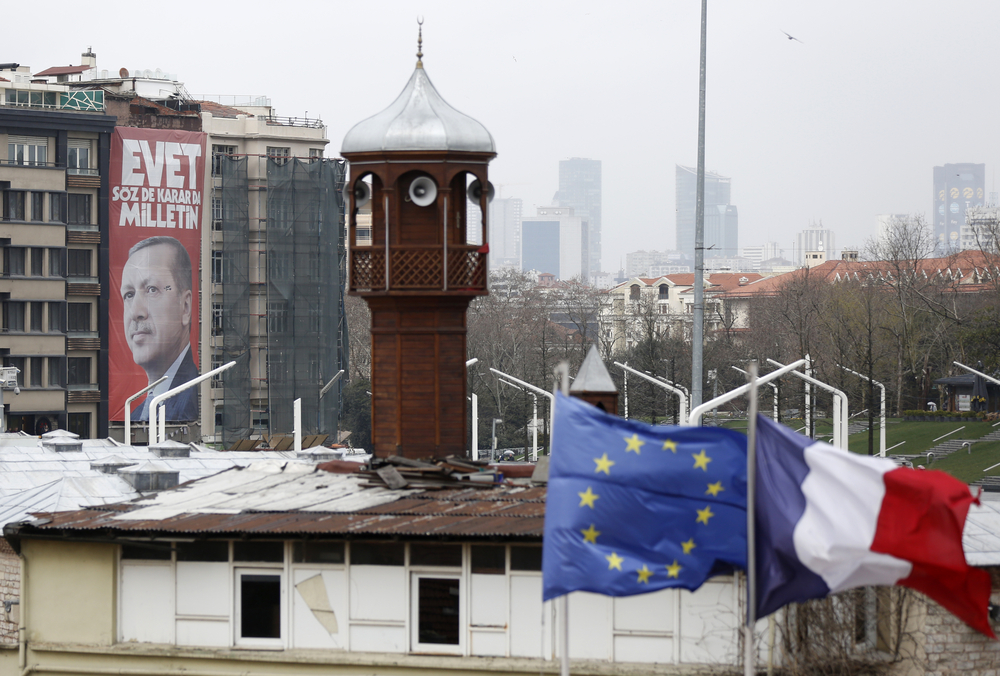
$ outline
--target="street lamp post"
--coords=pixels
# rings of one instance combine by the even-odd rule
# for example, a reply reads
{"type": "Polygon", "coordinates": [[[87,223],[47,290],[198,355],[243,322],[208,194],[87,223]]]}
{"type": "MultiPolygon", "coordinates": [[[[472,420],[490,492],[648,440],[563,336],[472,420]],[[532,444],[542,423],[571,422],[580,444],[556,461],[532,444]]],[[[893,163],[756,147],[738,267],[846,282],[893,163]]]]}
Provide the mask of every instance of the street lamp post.
{"type": "Polygon", "coordinates": [[[491,367],[490,370],[496,375],[506,379],[515,384],[524,387],[533,392],[549,398],[550,404],[550,412],[555,398],[553,394],[524,381],[491,367]]]}
{"type": "MultiPolygon", "coordinates": [[[[345,371],[341,369],[333,377],[319,392],[318,403],[318,433],[322,434],[323,432],[325,420],[324,411],[322,403],[322,399],[330,390],[333,386],[343,375],[345,371]]],[[[339,443],[339,439],[335,439],[335,443],[339,443]]]]}
{"type": "MultiPolygon", "coordinates": [[[[537,429],[537,394],[533,392],[530,391],[526,392],[533,397],[532,430],[532,442],[533,446],[532,455],[532,461],[537,463],[538,452],[537,429]]],[[[500,382],[509,386],[514,387],[522,391],[526,391],[525,388],[508,381],[500,377],[500,382]]]]}
{"type": "MultiPolygon", "coordinates": [[[[778,423],[779,394],[778,386],[772,382],[767,383],[773,390],[773,420],[778,423]]],[[[749,375],[747,371],[734,365],[730,367],[745,375],[749,375]]]]}
{"type": "Polygon", "coordinates": [[[863,379],[880,388],[881,392],[880,413],[880,457],[885,457],[886,451],[886,390],[885,385],[874,380],[860,373],[846,367],[838,364],[842,369],[863,379]]]}

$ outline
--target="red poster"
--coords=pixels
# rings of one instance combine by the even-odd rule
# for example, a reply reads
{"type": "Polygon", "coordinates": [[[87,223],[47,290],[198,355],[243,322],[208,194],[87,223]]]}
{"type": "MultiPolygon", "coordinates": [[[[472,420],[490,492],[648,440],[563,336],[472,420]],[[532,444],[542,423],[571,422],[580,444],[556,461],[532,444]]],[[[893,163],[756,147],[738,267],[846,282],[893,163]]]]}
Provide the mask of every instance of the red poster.
{"type": "MultiPolygon", "coordinates": [[[[110,269],[109,404],[110,420],[124,421],[125,399],[164,376],[168,377],[149,394],[132,402],[132,421],[149,419],[148,403],[153,397],[198,376],[199,309],[198,305],[201,234],[206,158],[206,133],[117,127],[112,136],[110,167],[109,254],[110,269]]],[[[167,421],[192,421],[198,418],[197,386],[166,400],[167,421]]]]}

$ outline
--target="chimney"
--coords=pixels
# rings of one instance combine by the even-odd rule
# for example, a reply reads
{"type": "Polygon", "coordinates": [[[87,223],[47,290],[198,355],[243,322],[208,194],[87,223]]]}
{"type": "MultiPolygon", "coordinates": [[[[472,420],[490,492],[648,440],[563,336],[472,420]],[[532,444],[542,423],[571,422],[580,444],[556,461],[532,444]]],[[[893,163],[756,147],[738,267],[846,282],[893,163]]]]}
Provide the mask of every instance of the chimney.
{"type": "Polygon", "coordinates": [[[618,391],[598,353],[596,346],[592,345],[570,389],[570,395],[597,407],[612,415],[618,415],[618,391]]]}
{"type": "Polygon", "coordinates": [[[88,50],[82,54],[81,59],[81,66],[88,66],[92,68],[96,68],[96,54],[92,52],[92,48],[88,46],[88,50]]]}

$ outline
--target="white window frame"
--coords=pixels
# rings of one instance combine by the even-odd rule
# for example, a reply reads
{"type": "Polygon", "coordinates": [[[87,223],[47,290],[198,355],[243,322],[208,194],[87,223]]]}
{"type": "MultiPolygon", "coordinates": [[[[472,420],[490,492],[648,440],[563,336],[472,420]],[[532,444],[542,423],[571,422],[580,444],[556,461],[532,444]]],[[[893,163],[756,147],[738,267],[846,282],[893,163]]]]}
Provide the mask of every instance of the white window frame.
{"type": "MultiPolygon", "coordinates": [[[[469,632],[467,614],[468,616],[467,592],[468,578],[463,571],[452,568],[410,568],[410,653],[460,655],[466,654],[467,636],[469,632]],[[419,583],[420,579],[445,579],[457,581],[459,588],[458,596],[459,604],[458,632],[459,644],[420,643],[419,638],[420,613],[419,600],[419,583]]],[[[463,562],[466,557],[463,546],[463,562]]]]}
{"type": "Polygon", "coordinates": [[[282,564],[276,564],[272,566],[264,566],[257,564],[233,565],[233,646],[278,649],[284,649],[289,635],[286,580],[287,576],[282,564]],[[261,575],[274,576],[278,578],[280,592],[279,601],[280,618],[279,623],[279,638],[258,638],[242,636],[242,588],[241,581],[243,576],[261,575]]]}

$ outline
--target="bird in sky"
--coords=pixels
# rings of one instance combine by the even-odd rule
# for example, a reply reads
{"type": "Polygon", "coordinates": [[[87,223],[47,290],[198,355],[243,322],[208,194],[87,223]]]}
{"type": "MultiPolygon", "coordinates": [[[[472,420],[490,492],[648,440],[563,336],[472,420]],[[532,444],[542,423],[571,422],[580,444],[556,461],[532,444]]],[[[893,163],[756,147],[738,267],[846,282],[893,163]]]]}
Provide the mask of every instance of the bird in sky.
{"type": "Polygon", "coordinates": [[[802,41],[795,37],[782,30],[780,31],[785,35],[786,35],[789,40],[794,40],[804,44],[802,41]]]}

